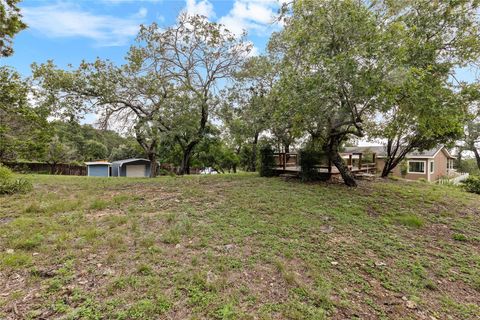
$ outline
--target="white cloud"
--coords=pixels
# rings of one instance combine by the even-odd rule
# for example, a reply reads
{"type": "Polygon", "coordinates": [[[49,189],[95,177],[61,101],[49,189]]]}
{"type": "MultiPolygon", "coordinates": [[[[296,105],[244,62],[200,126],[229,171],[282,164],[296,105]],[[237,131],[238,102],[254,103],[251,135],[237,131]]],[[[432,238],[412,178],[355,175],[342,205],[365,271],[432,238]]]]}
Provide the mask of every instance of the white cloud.
{"type": "Polygon", "coordinates": [[[218,19],[218,22],[224,25],[232,32],[238,35],[242,34],[243,31],[253,31],[259,34],[267,36],[272,32],[272,30],[278,26],[275,22],[275,17],[281,2],[274,0],[235,0],[232,8],[228,14],[218,19]]]}
{"type": "Polygon", "coordinates": [[[139,27],[147,13],[146,9],[142,8],[135,14],[129,17],[124,17],[120,18],[107,15],[99,15],[86,11],[79,7],[72,4],[61,3],[59,4],[31,7],[23,7],[22,13],[29,28],[37,30],[47,37],[57,38],[76,37],[88,38],[94,40],[96,45],[101,46],[116,46],[125,45],[133,37],[137,34],[139,27]]]}
{"type": "Polygon", "coordinates": [[[215,14],[213,6],[208,0],[186,0],[186,3],[185,12],[191,15],[196,15],[196,14],[204,16],[208,18],[214,18],[215,14]]]}
{"type": "Polygon", "coordinates": [[[115,5],[129,3],[147,2],[154,3],[159,3],[163,1],[164,0],[102,0],[100,1],[106,4],[115,5]]]}
{"type": "Polygon", "coordinates": [[[147,16],[148,10],[144,7],[142,7],[142,9],[141,7],[136,15],[137,17],[141,18],[145,18],[147,16]]]}

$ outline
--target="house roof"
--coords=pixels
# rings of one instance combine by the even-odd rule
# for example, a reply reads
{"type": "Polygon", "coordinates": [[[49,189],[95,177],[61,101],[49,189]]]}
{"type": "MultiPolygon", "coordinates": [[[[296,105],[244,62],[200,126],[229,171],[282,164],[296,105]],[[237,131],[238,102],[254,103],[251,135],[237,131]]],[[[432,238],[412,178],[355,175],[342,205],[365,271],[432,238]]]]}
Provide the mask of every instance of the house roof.
{"type": "MultiPolygon", "coordinates": [[[[359,146],[355,147],[345,147],[345,153],[375,153],[378,158],[387,157],[386,146],[366,146],[362,147],[359,146]]],[[[448,158],[454,158],[446,148],[442,145],[438,146],[438,147],[427,150],[420,151],[416,150],[409,152],[406,156],[406,158],[433,158],[439,151],[444,150],[448,158]]]]}
{"type": "Polygon", "coordinates": [[[90,165],[111,165],[112,163],[105,161],[93,161],[89,162],[85,162],[85,163],[87,166],[90,165]]]}
{"type": "Polygon", "coordinates": [[[129,159],[125,159],[116,161],[114,161],[111,163],[117,165],[122,166],[124,164],[132,162],[141,161],[145,161],[150,162],[150,160],[141,158],[133,158],[129,159]]]}
{"type": "Polygon", "coordinates": [[[383,146],[363,146],[365,147],[359,146],[355,146],[357,147],[346,147],[344,153],[350,154],[353,153],[374,153],[379,157],[386,156],[386,148],[383,146]]]}

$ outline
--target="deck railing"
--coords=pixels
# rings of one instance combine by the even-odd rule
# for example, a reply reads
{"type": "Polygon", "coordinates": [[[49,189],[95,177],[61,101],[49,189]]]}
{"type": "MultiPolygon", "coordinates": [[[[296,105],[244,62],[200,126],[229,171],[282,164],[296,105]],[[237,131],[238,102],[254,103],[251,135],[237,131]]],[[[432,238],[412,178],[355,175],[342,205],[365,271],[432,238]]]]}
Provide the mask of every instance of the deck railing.
{"type": "MultiPolygon", "coordinates": [[[[297,171],[300,171],[299,155],[296,153],[274,153],[274,158],[276,167],[284,171],[288,169],[296,168],[297,171]]],[[[349,160],[347,163],[348,168],[353,172],[374,173],[376,172],[376,163],[367,163],[357,162],[352,165],[349,160]]],[[[325,172],[332,173],[333,164],[319,164],[314,167],[320,172],[325,172]]]]}
{"type": "Polygon", "coordinates": [[[349,165],[348,168],[353,172],[359,171],[363,172],[376,171],[376,163],[360,163],[356,166],[349,165]]]}
{"type": "Polygon", "coordinates": [[[283,168],[284,171],[288,167],[295,167],[299,166],[298,159],[298,154],[296,153],[274,153],[274,159],[277,166],[283,168]]]}

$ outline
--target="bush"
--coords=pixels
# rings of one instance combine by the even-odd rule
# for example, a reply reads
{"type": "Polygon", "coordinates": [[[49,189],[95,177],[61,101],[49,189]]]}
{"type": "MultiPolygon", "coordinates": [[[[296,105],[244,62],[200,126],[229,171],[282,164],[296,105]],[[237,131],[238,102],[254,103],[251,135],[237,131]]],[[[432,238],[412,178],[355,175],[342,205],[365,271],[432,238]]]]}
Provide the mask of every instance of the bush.
{"type": "Polygon", "coordinates": [[[460,234],[456,233],[457,234],[453,234],[452,238],[457,241],[461,241],[463,242],[468,241],[468,239],[464,234],[460,234]]]}
{"type": "Polygon", "coordinates": [[[273,168],[275,167],[274,152],[270,145],[266,145],[261,148],[260,152],[261,156],[260,171],[260,176],[265,177],[270,177],[274,175],[274,171],[273,168]]]}
{"type": "Polygon", "coordinates": [[[12,171],[8,168],[4,166],[0,165],[0,194],[4,194],[25,193],[31,191],[33,187],[30,181],[23,179],[15,179],[12,171]]]}
{"type": "Polygon", "coordinates": [[[30,181],[23,179],[11,179],[4,181],[0,181],[0,194],[7,194],[22,193],[26,193],[32,190],[34,188],[33,187],[30,181]]]}
{"type": "Polygon", "coordinates": [[[8,168],[0,164],[0,182],[8,180],[13,179],[13,172],[8,168]]]}
{"type": "Polygon", "coordinates": [[[158,172],[157,174],[161,176],[175,176],[175,173],[169,170],[163,168],[159,168],[158,172]]]}
{"type": "Polygon", "coordinates": [[[323,160],[325,160],[326,155],[322,152],[310,150],[302,150],[300,153],[300,160],[301,172],[300,174],[302,181],[309,181],[322,180],[326,174],[321,174],[316,167],[321,164],[323,160]]]}
{"type": "Polygon", "coordinates": [[[408,165],[406,160],[402,160],[404,161],[401,161],[400,166],[400,171],[402,178],[405,178],[408,172],[408,165]]]}
{"type": "Polygon", "coordinates": [[[464,187],[466,191],[473,193],[480,194],[480,176],[471,176],[462,182],[464,187]]]}

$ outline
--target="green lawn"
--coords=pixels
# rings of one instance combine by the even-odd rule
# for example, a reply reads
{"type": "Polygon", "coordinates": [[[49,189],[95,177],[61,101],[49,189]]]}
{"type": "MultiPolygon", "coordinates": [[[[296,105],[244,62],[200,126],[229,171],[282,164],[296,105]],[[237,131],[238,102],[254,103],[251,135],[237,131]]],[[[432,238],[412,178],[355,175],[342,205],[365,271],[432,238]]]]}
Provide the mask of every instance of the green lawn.
{"type": "Polygon", "coordinates": [[[480,318],[480,197],[454,187],[396,181],[363,182],[359,188],[350,189],[341,185],[309,184],[244,174],[210,176],[164,177],[154,179],[98,178],[55,176],[26,176],[34,182],[34,191],[27,195],[0,196],[0,318],[123,319],[474,319],[480,318]]]}

